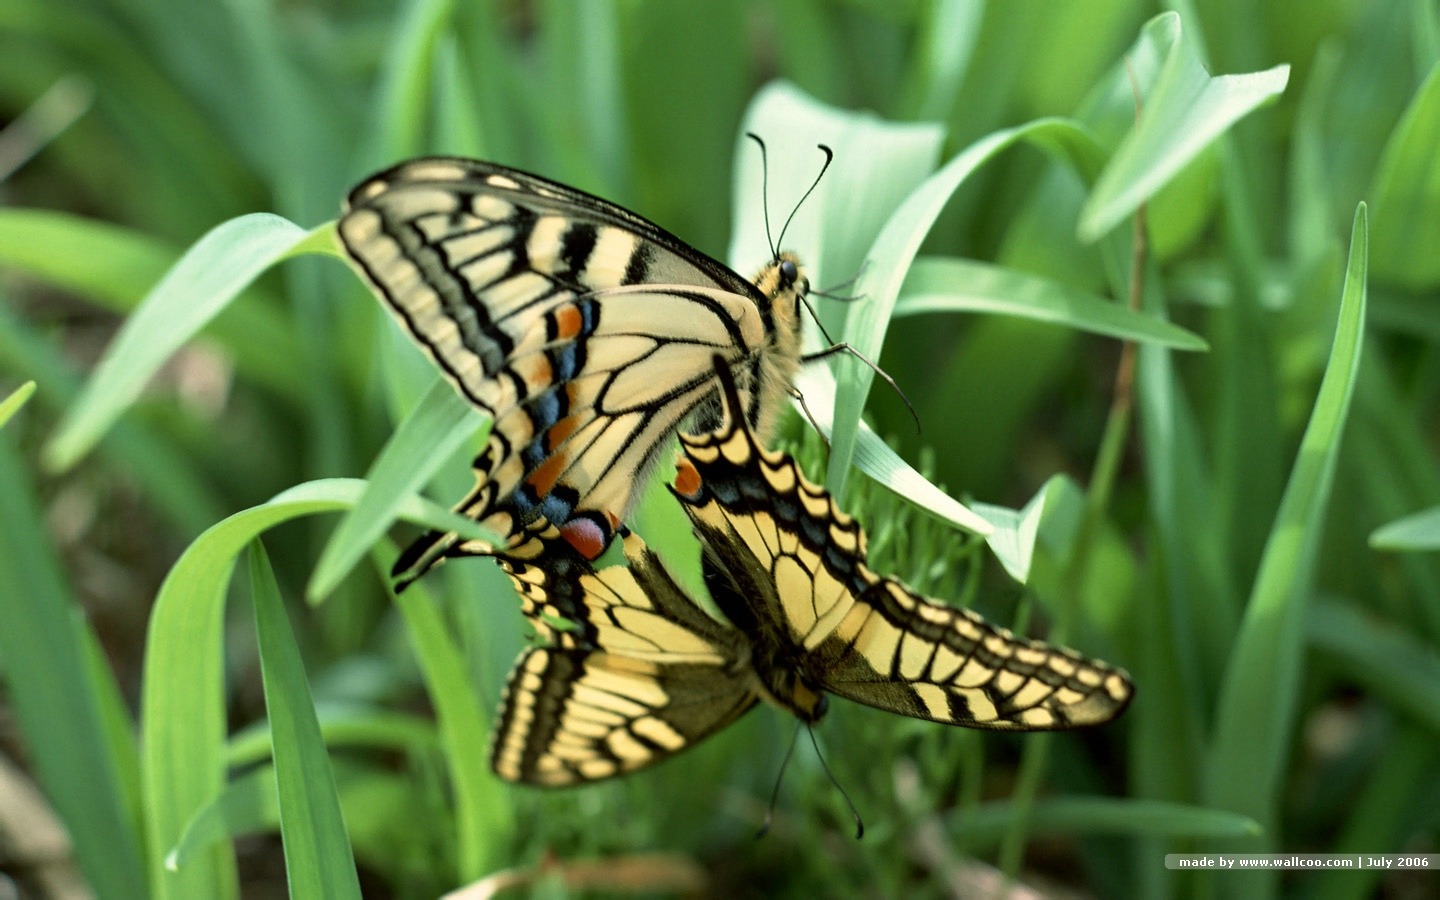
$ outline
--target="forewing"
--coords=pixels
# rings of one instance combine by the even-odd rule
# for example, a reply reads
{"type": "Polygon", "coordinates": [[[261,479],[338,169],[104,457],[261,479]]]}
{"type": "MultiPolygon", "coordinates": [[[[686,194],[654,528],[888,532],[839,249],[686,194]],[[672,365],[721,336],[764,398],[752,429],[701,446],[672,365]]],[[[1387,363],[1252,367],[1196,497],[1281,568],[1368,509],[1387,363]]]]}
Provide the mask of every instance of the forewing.
{"type": "MultiPolygon", "coordinates": [[[[592,512],[597,555],[637,500],[635,487],[654,463],[661,443],[695,407],[714,395],[711,355],[717,350],[736,363],[754,354],[767,340],[765,301],[753,284],[644,219],[596,197],[517,171],[469,160],[438,158],[409,161],[365,181],[352,191],[338,228],[342,243],[357,268],[460,393],[495,421],[488,445],[476,460],[477,486],[458,508],[504,533],[541,515],[563,526],[592,512]]],[[[407,577],[415,577],[454,546],[454,535],[430,535],[401,558],[407,577]]]]}

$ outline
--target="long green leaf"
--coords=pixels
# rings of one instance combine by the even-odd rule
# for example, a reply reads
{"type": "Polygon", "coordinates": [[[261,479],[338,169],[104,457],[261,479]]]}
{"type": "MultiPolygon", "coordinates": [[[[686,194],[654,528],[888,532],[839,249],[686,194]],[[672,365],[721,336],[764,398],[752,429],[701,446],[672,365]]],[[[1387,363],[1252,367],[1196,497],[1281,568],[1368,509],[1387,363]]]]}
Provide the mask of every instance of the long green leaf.
{"type": "MultiPolygon", "coordinates": [[[[1344,288],[1329,362],[1266,546],[1234,648],[1224,675],[1216,716],[1215,738],[1207,759],[1205,798],[1211,806],[1251,816],[1268,829],[1265,840],[1248,842],[1246,849],[1276,846],[1284,768],[1299,699],[1307,600],[1335,468],[1358,369],[1365,321],[1367,257],[1366,209],[1362,203],[1356,211],[1344,288]]],[[[1237,883],[1226,887],[1254,897],[1267,895],[1276,874],[1233,875],[1237,883]]]]}
{"type": "Polygon", "coordinates": [[[1103,797],[1057,797],[1038,800],[1023,811],[1010,801],[991,802],[955,815],[954,828],[968,840],[983,847],[998,843],[1019,814],[1027,815],[1030,835],[1061,834],[1068,836],[1105,835],[1196,837],[1241,837],[1261,834],[1260,825],[1243,815],[1203,807],[1161,802],[1103,797]]]}
{"type": "Polygon", "coordinates": [[[144,385],[177,348],[191,338],[264,270],[287,255],[305,240],[309,234],[287,220],[268,214],[251,214],[217,226],[188,251],[147,296],[135,313],[128,319],[95,370],[81,397],[67,414],[46,449],[46,464],[53,469],[67,469],[88,452],[113,422],[138,397],[144,385]]]}
{"type": "Polygon", "coordinates": [[[395,600],[405,623],[433,706],[454,788],[460,880],[465,883],[477,879],[504,860],[499,851],[514,824],[502,783],[490,774],[482,748],[488,745],[489,717],[484,713],[465,666],[464,659],[450,635],[438,607],[422,582],[416,582],[395,600]]]}
{"type": "Polygon", "coordinates": [[[1440,652],[1404,629],[1378,621],[1352,606],[1324,597],[1316,599],[1306,623],[1309,643],[1318,652],[1335,660],[1339,669],[1373,695],[1389,701],[1394,707],[1440,735],[1440,664],[1440,652]]]}
{"type": "MultiPolygon", "coordinates": [[[[42,209],[0,208],[0,264],[76,294],[117,313],[130,313],[181,255],[180,250],[168,243],[108,222],[42,209]]],[[[246,301],[228,306],[206,329],[234,356],[239,372],[286,396],[294,396],[301,380],[298,349],[291,329],[275,311],[274,299],[253,285],[246,290],[246,301]]]]}
{"type": "Polygon", "coordinates": [[[0,427],[4,426],[9,420],[27,401],[35,391],[36,383],[32,380],[20,385],[0,402],[0,427]]]}
{"type": "Polygon", "coordinates": [[[1378,528],[1371,534],[1369,542],[1371,547],[1381,550],[1404,551],[1431,551],[1440,549],[1440,505],[1402,517],[1378,528]]]}
{"type": "MultiPolygon", "coordinates": [[[[177,872],[165,868],[166,857],[178,843],[190,819],[218,797],[224,785],[226,768],[222,625],[226,591],[237,556],[252,539],[272,527],[298,517],[346,509],[358,501],[364,484],[355,480],[329,480],[301,484],[258,506],[235,514],[211,527],[191,544],[170,571],[160,589],[150,618],[145,659],[141,721],[143,789],[152,877],[157,898],[230,897],[235,893],[233,862],[224,847],[192,860],[177,872]]],[[[448,514],[413,497],[405,501],[400,512],[408,518],[445,528],[448,514]]]]}
{"type": "Polygon", "coordinates": [[[1192,43],[1181,34],[1181,17],[1170,11],[1154,18],[1144,28],[1159,45],[1170,47],[1160,74],[1146,99],[1138,123],[1106,166],[1081,214],[1078,231],[1083,241],[1097,240],[1125,219],[1238,120],[1283,91],[1288,80],[1289,66],[1282,65],[1260,72],[1212,77],[1205,69],[1192,43]]]}
{"type": "Polygon", "coordinates": [[[825,483],[840,497],[855,446],[859,420],[874,374],[859,358],[877,359],[903,282],[924,239],[951,196],[984,163],[1015,143],[1025,141],[1064,158],[1078,171],[1092,174],[1098,167],[1099,148],[1090,134],[1077,123],[1052,119],[994,132],[970,145],[912,191],[888,219],[867,254],[867,264],[855,287],[857,295],[866,298],[846,319],[845,337],[859,355],[836,360],[838,391],[832,449],[825,483]]]}
{"type": "Polygon", "coordinates": [[[957,258],[924,257],[917,259],[907,275],[894,310],[895,317],[938,312],[973,312],[1009,315],[1127,340],[1195,351],[1208,349],[1208,344],[1198,336],[1174,324],[1052,280],[980,262],[957,258]]]}
{"type": "Polygon", "coordinates": [[[270,721],[286,872],[292,898],[360,898],[358,877],[340,809],[336,787],[302,661],[268,558],[258,541],[251,544],[249,574],[267,712],[270,721]]]}
{"type": "Polygon", "coordinates": [[[124,760],[119,752],[110,752],[105,698],[90,677],[89,636],[52,547],[43,540],[45,528],[28,475],[10,434],[0,431],[0,624],[0,669],[4,672],[8,695],[39,780],[69,831],[79,864],[95,890],[103,896],[140,900],[148,895],[140,841],[123,784],[124,760]]]}
{"type": "MultiPolygon", "coordinates": [[[[306,593],[312,603],[329,594],[392,522],[403,499],[426,483],[434,472],[475,433],[478,420],[473,408],[460,398],[448,383],[438,378],[408,417],[398,426],[367,474],[367,487],[359,502],[345,517],[324,548],[306,593]]],[[[497,537],[469,522],[469,534],[500,543],[497,537]]]]}
{"type": "Polygon", "coordinates": [[[1433,251],[1440,243],[1440,62],[1435,63],[1388,140],[1368,196],[1374,198],[1375,209],[1374,272],[1378,280],[1393,281],[1414,290],[1432,289],[1440,282],[1440,255],[1433,251]]]}

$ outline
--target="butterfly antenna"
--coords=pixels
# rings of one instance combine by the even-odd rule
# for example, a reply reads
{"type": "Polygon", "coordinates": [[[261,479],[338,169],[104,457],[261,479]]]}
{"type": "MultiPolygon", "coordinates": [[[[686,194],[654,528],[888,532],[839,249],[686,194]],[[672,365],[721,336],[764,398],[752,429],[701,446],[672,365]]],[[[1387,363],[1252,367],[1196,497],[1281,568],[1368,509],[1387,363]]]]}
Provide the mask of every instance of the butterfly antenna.
{"type": "Polygon", "coordinates": [[[816,145],[825,155],[825,160],[811,185],[792,210],[780,232],[779,244],[775,245],[777,247],[783,244],[786,231],[797,212],[817,187],[834,158],[834,152],[830,147],[824,144],[816,145]]]}
{"type": "Polygon", "coordinates": [[[806,727],[810,736],[811,742],[826,774],[844,799],[856,823],[856,840],[863,839],[864,825],[860,815],[852,800],[833,774],[818,746],[818,742],[815,737],[813,728],[807,723],[806,727]]]}
{"type": "Polygon", "coordinates": [[[771,798],[763,823],[756,834],[756,839],[763,838],[771,828],[773,817],[783,776],[798,740],[798,736],[802,722],[797,720],[796,728],[789,743],[778,772],[771,798]]]}
{"type": "Polygon", "coordinates": [[[778,258],[779,254],[775,241],[773,240],[768,212],[768,161],[766,145],[760,136],[752,132],[747,132],[745,136],[756,142],[759,148],[762,162],[762,208],[767,240],[773,258],[778,258]]]}

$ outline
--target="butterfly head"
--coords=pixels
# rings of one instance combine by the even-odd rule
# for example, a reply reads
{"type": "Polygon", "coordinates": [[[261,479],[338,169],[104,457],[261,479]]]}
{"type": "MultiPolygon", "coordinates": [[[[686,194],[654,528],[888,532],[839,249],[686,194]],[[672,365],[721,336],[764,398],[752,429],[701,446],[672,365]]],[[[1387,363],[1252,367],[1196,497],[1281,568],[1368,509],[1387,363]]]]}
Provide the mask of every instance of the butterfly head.
{"type": "Polygon", "coordinates": [[[779,319],[778,326],[787,331],[794,331],[798,326],[801,306],[805,304],[810,290],[810,281],[804,273],[797,256],[789,251],[780,253],[758,273],[754,280],[756,286],[768,301],[771,315],[779,319]]]}

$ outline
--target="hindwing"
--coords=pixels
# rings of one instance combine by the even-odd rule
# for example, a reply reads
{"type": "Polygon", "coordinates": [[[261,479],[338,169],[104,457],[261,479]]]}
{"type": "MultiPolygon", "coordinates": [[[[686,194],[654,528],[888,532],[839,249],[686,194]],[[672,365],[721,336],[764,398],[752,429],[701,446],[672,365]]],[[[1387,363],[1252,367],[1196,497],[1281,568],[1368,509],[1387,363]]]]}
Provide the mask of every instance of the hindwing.
{"type": "MultiPolygon", "coordinates": [[[[866,566],[864,533],[824,490],[808,482],[790,457],[763,449],[738,415],[731,415],[725,428],[707,435],[681,435],[684,456],[674,488],[706,550],[711,565],[737,586],[734,592],[712,592],[725,614],[752,640],[757,667],[770,658],[797,669],[801,684],[896,713],[958,725],[1001,730],[1041,730],[1100,724],[1122,713],[1134,691],[1126,672],[1063,647],[1018,636],[967,610],[950,607],[918,595],[897,580],[875,574],[866,566]]],[[[720,360],[716,360],[732,411],[741,407],[720,360]]]]}
{"type": "MultiPolygon", "coordinates": [[[[718,427],[722,417],[711,358],[718,353],[735,370],[747,422],[766,434],[799,362],[798,304],[809,287],[791,256],[778,257],[752,283],[642,217],[592,195],[504,166],[456,158],[415,159],[370,177],[350,192],[338,229],[343,248],[370,285],[462,396],[494,421],[488,443],[475,461],[476,486],[456,509],[508,535],[544,517],[588,558],[598,556],[632,508],[667,439],[687,419],[697,430],[718,427]]],[[[454,534],[432,533],[413,545],[399,560],[396,573],[411,581],[445,555],[491,551],[489,545],[460,543],[454,534]]]]}
{"type": "Polygon", "coordinates": [[[501,564],[520,590],[525,612],[545,644],[524,650],[512,671],[492,738],[491,765],[506,780],[546,786],[561,786],[628,773],[665,759],[720,729],[754,705],[758,697],[745,673],[739,635],[711,618],[687,596],[637,534],[625,533],[623,543],[628,565],[596,569],[552,530],[533,539],[540,552],[528,561],[501,558],[501,564]],[[557,617],[568,619],[569,627],[557,628],[557,617]]]}

